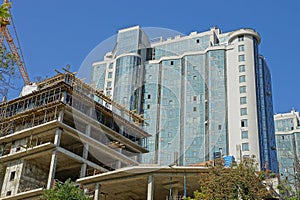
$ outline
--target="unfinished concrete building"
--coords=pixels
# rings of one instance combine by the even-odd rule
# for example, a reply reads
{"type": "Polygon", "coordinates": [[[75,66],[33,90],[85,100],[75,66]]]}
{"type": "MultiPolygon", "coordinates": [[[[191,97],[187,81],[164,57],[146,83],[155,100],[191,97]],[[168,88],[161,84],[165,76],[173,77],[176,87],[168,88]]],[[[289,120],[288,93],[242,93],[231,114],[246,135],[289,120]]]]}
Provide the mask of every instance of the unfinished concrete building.
{"type": "Polygon", "coordinates": [[[148,134],[136,125],[144,123],[144,119],[132,111],[127,110],[122,106],[114,102],[100,91],[93,88],[79,79],[72,73],[66,71],[37,84],[34,90],[23,96],[0,104],[0,162],[2,166],[0,181],[1,191],[1,199],[38,199],[44,189],[50,189],[56,180],[63,181],[69,178],[73,181],[80,178],[105,172],[127,166],[134,166],[139,164],[141,153],[147,152],[146,146],[148,134]],[[121,114],[117,114],[93,100],[97,98],[105,102],[121,114]]]}
{"type": "Polygon", "coordinates": [[[209,171],[208,167],[184,166],[170,166],[148,165],[138,165],[140,166],[127,167],[110,172],[91,176],[78,179],[77,182],[84,186],[84,191],[96,200],[181,200],[188,196],[192,197],[195,191],[199,189],[199,180],[201,180],[201,174],[210,172],[209,171]]]}

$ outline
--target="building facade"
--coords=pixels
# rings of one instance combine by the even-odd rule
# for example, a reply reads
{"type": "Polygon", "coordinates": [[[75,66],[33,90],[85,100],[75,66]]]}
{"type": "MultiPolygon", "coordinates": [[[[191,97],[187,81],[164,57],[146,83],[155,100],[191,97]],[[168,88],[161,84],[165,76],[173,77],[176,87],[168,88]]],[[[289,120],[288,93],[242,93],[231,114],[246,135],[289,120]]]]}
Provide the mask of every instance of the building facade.
{"type": "Polygon", "coordinates": [[[193,32],[187,36],[176,36],[172,38],[149,39],[146,33],[138,26],[119,30],[116,44],[113,50],[105,55],[103,61],[95,62],[92,67],[91,82],[114,100],[137,113],[143,115],[147,123],[143,128],[152,135],[148,140],[149,153],[143,156],[143,163],[156,163],[162,165],[176,163],[180,165],[184,165],[211,160],[220,155],[232,155],[239,161],[246,157],[250,157],[256,159],[262,168],[267,167],[274,171],[278,172],[273,120],[271,81],[270,74],[264,58],[258,52],[258,46],[260,42],[260,35],[252,29],[242,29],[226,33],[222,33],[220,29],[213,27],[208,31],[199,33],[193,32]]]}
{"type": "Polygon", "coordinates": [[[299,177],[298,173],[300,172],[300,165],[299,161],[300,157],[300,121],[299,112],[293,110],[289,113],[277,114],[274,115],[275,125],[276,142],[279,167],[279,171],[280,177],[282,181],[287,181],[295,190],[299,185],[299,177]]]}

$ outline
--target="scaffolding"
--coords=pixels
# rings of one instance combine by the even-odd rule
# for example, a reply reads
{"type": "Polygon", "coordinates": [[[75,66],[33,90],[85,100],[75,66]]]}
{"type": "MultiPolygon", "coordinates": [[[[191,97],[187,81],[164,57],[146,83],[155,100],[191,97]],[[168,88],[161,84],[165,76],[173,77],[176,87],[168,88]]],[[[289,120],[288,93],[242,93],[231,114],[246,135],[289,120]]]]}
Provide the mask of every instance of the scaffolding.
{"type": "Polygon", "coordinates": [[[116,125],[113,123],[118,123],[125,124],[124,123],[137,131],[142,133],[141,129],[138,129],[136,125],[145,123],[144,118],[133,111],[127,110],[121,105],[115,102],[103,94],[103,92],[91,87],[75,76],[75,73],[72,73],[66,70],[65,73],[58,72],[56,76],[45,80],[37,84],[37,91],[34,91],[26,96],[20,97],[10,101],[0,103],[0,128],[1,132],[0,135],[3,136],[27,128],[29,128],[57,119],[59,110],[66,105],[68,105],[75,109],[77,109],[85,114],[89,115],[93,118],[99,120],[99,110],[107,116],[114,119],[103,123],[111,127],[116,125]],[[114,108],[130,117],[134,124],[130,123],[122,117],[114,113],[104,106],[94,101],[95,97],[97,97],[109,104],[114,108]],[[95,106],[95,111],[91,113],[88,113],[91,106],[95,106]],[[89,103],[89,105],[81,103],[82,98],[89,103]],[[72,95],[66,93],[71,91],[72,95]]]}
{"type": "Polygon", "coordinates": [[[59,72],[53,77],[36,84],[35,90],[31,90],[22,96],[12,100],[0,103],[0,161],[5,167],[5,174],[0,177],[0,185],[5,185],[1,191],[1,197],[7,197],[12,198],[16,195],[25,194],[38,195],[43,188],[50,189],[55,179],[63,181],[70,177],[74,182],[77,178],[94,175],[128,166],[134,166],[140,163],[140,153],[147,153],[147,139],[150,135],[136,124],[142,125],[145,123],[143,117],[126,109],[106,96],[100,91],[93,88],[75,76],[75,74],[65,70],[64,74],[59,72]],[[95,100],[98,98],[111,105],[118,113],[114,112],[95,100]],[[17,177],[12,182],[11,177],[17,177]],[[126,120],[123,115],[129,116],[126,120]]]}

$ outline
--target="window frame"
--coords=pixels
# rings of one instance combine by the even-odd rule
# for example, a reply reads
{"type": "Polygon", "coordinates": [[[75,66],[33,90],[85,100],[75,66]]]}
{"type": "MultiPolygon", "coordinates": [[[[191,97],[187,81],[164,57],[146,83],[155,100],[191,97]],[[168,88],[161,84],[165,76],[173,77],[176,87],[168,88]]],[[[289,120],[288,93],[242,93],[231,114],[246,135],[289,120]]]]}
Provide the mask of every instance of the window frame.
{"type": "Polygon", "coordinates": [[[239,65],[239,72],[245,72],[246,70],[246,69],[245,65],[239,65]]]}
{"type": "Polygon", "coordinates": [[[244,105],[247,104],[247,97],[240,97],[240,105],[244,105]]]}
{"type": "Polygon", "coordinates": [[[240,115],[243,116],[248,115],[247,108],[241,108],[240,111],[240,115]]]}
{"type": "Polygon", "coordinates": [[[242,128],[247,127],[248,127],[248,119],[242,119],[241,122],[241,126],[242,128]]]}
{"type": "Polygon", "coordinates": [[[250,151],[249,144],[248,142],[244,142],[246,143],[242,143],[242,151],[250,151]]]}
{"type": "Polygon", "coordinates": [[[14,180],[16,175],[16,171],[11,171],[9,181],[13,181],[14,180]]]}
{"type": "Polygon", "coordinates": [[[112,81],[108,81],[107,84],[107,88],[111,88],[112,86],[112,81]]]}
{"type": "Polygon", "coordinates": [[[244,62],[245,60],[245,54],[242,54],[238,56],[238,61],[240,62],[244,62]]]}
{"type": "Polygon", "coordinates": [[[240,86],[239,88],[240,94],[247,93],[247,89],[246,86],[240,86]]]}
{"type": "Polygon", "coordinates": [[[244,52],[245,50],[245,45],[243,43],[242,45],[238,45],[238,52],[244,52]]]}
{"type": "Polygon", "coordinates": [[[244,139],[249,139],[249,135],[248,130],[243,130],[245,131],[241,131],[241,138],[244,139]]]}
{"type": "Polygon", "coordinates": [[[239,83],[245,83],[246,81],[246,75],[243,75],[239,76],[239,83]]]}
{"type": "Polygon", "coordinates": [[[108,79],[111,79],[113,74],[113,72],[108,72],[108,79]]]}

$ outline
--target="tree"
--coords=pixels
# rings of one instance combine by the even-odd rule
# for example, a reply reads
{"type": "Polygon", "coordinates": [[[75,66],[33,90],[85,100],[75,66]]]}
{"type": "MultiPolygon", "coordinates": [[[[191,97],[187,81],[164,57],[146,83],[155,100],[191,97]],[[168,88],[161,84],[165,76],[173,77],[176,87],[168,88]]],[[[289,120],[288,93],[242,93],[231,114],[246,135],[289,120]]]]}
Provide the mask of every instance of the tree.
{"type": "MultiPolygon", "coordinates": [[[[15,57],[12,53],[8,52],[4,44],[3,45],[3,41],[1,41],[0,47],[0,80],[3,80],[5,76],[5,75],[10,76],[15,74],[15,70],[14,66],[16,62],[16,58],[15,57]]],[[[5,3],[0,6],[0,26],[7,25],[7,18],[10,17],[9,9],[10,5],[10,3],[5,3]]],[[[0,36],[3,37],[3,35],[0,36]]]]}
{"type": "Polygon", "coordinates": [[[16,62],[16,58],[15,57],[12,53],[8,52],[7,51],[5,46],[2,46],[2,48],[0,48],[0,80],[2,80],[6,77],[4,76],[14,76],[15,74],[15,67],[14,67],[16,62]]]}
{"type": "Polygon", "coordinates": [[[0,23],[1,25],[6,24],[6,21],[4,19],[9,17],[10,16],[9,11],[10,3],[5,3],[1,5],[0,8],[0,23]]]}
{"type": "Polygon", "coordinates": [[[13,82],[14,78],[19,77],[16,75],[15,66],[16,60],[14,55],[11,53],[6,51],[6,47],[4,46],[3,45],[1,49],[0,47],[0,98],[1,96],[0,102],[4,96],[6,99],[8,95],[7,94],[8,90],[12,89],[17,90],[17,88],[13,82]]]}
{"type": "MultiPolygon", "coordinates": [[[[219,160],[216,160],[216,166],[210,167],[209,173],[203,173],[200,180],[199,185],[199,190],[194,192],[194,200],[224,200],[222,199],[235,200],[241,199],[248,200],[265,199],[271,197],[270,190],[269,192],[263,182],[265,176],[264,172],[256,172],[256,167],[253,161],[250,160],[235,166],[229,167],[227,168],[223,167],[223,161],[219,160]]],[[[187,199],[192,200],[192,197],[187,199]]]]}
{"type": "Polygon", "coordinates": [[[49,190],[45,190],[42,197],[43,200],[88,200],[90,199],[86,196],[85,196],[83,191],[77,187],[76,188],[75,184],[68,179],[65,183],[61,183],[57,182],[53,188],[49,190]]]}
{"type": "MultiPolygon", "coordinates": [[[[291,183],[287,180],[281,180],[279,185],[278,186],[279,191],[282,197],[282,200],[300,200],[300,193],[299,188],[293,188],[291,183]]],[[[298,179],[297,181],[299,181],[298,179]]]]}
{"type": "MultiPolygon", "coordinates": [[[[1,38],[0,45],[0,96],[5,97],[7,96],[7,92],[9,88],[16,89],[11,83],[11,78],[16,75],[15,74],[15,69],[16,59],[14,55],[12,53],[8,52],[3,42],[3,38],[4,39],[2,34],[0,34],[1,38]]],[[[8,19],[10,15],[9,11],[10,3],[5,3],[0,6],[0,27],[5,26],[8,24],[8,19]]]]}
{"type": "MultiPolygon", "coordinates": [[[[286,143],[280,142],[279,141],[277,156],[278,154],[278,158],[280,170],[280,180],[278,188],[283,200],[293,200],[297,199],[300,200],[300,163],[298,155],[297,157],[297,153],[296,149],[298,148],[295,142],[290,143],[289,141],[284,142],[286,143]],[[285,150],[281,149],[285,147],[285,150]],[[287,145],[291,145],[292,146],[287,146],[287,145]]],[[[296,134],[295,137],[296,139],[296,134]]]]}

